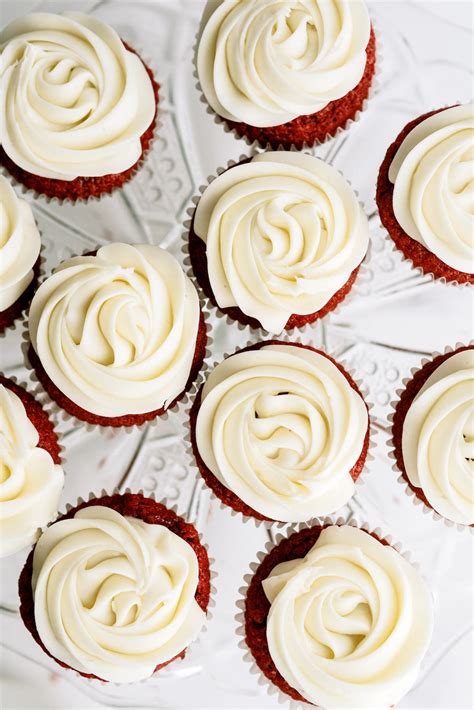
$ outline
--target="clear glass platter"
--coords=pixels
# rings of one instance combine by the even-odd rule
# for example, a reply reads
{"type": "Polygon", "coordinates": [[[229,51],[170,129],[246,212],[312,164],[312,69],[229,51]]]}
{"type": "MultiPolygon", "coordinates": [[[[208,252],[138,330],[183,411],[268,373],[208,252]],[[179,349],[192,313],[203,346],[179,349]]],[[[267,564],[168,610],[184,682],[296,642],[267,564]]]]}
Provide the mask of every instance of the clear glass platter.
{"type": "MultiPolygon", "coordinates": [[[[347,363],[369,388],[378,439],[368,478],[344,511],[381,528],[412,551],[433,591],[436,608],[435,635],[418,681],[399,708],[472,708],[473,536],[434,521],[404,495],[387,455],[389,405],[402,381],[424,356],[472,338],[474,310],[472,290],[442,285],[414,272],[393,248],[381,229],[374,201],[376,174],[387,147],[404,124],[427,110],[471,99],[472,5],[468,2],[378,0],[369,3],[381,47],[382,60],[378,91],[357,123],[348,131],[315,150],[315,154],[338,167],[351,182],[370,216],[371,248],[364,277],[340,311],[313,328],[309,340],[347,363]]],[[[16,582],[27,552],[0,561],[2,704],[4,708],[82,708],[103,705],[133,708],[272,708],[277,706],[249,673],[234,632],[237,592],[249,565],[268,538],[266,532],[211,503],[208,492],[184,459],[184,415],[173,414],[164,422],[138,433],[99,434],[62,424],[67,461],[63,504],[102,489],[142,489],[179,505],[205,534],[218,573],[216,605],[209,629],[180,662],[144,683],[121,686],[90,682],[57,666],[39,650],[19,618],[16,582]]],[[[203,4],[202,0],[69,2],[65,1],[2,0],[0,23],[34,10],[59,12],[80,7],[108,22],[150,63],[162,87],[161,129],[147,162],[136,178],[121,191],[90,205],[62,206],[38,198],[33,207],[46,246],[47,270],[68,256],[113,240],[160,243],[182,260],[181,245],[182,226],[190,200],[207,176],[247,151],[246,144],[225,133],[206,112],[195,88],[191,62],[193,42],[203,4]]],[[[250,334],[214,318],[212,362],[246,341],[250,334]]],[[[7,374],[24,378],[18,329],[0,341],[1,367],[7,374]]]]}

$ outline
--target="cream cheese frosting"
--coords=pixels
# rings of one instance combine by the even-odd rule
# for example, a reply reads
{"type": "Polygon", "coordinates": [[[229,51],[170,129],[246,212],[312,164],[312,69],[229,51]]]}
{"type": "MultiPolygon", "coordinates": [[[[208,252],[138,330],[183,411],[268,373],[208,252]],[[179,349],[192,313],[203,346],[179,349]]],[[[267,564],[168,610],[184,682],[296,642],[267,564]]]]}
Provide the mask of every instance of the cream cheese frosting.
{"type": "Polygon", "coordinates": [[[34,275],[33,268],[39,256],[41,247],[40,235],[36,225],[30,205],[26,201],[19,199],[6,178],[0,175],[0,311],[4,311],[16,302],[33,280],[34,275]]]}
{"type": "Polygon", "coordinates": [[[402,441],[403,460],[408,478],[415,487],[421,488],[430,504],[439,514],[455,522],[468,525],[474,524],[474,349],[469,349],[452,355],[441,363],[426,381],[410,405],[403,424],[402,441]]]}
{"type": "Polygon", "coordinates": [[[203,461],[220,482],[261,515],[279,521],[304,521],[316,516],[332,513],[348,501],[354,493],[354,483],[350,471],[361,455],[368,426],[368,413],[362,397],[352,388],[344,375],[330,359],[310,349],[281,344],[238,353],[226,359],[211,372],[202,390],[202,399],[196,420],[196,444],[203,461]]]}
{"type": "Polygon", "coordinates": [[[228,169],[209,184],[200,199],[195,212],[194,231],[206,244],[208,274],[215,298],[220,308],[237,307],[248,316],[256,318],[268,332],[281,333],[292,314],[307,315],[319,311],[346,282],[365,257],[369,241],[368,221],[351,187],[333,167],[308,154],[283,151],[269,152],[255,155],[250,161],[228,169]]]}
{"type": "Polygon", "coordinates": [[[284,679],[308,701],[325,708],[387,708],[396,704],[410,689],[416,680],[421,662],[429,645],[433,628],[433,605],[430,593],[418,572],[394,549],[381,543],[366,532],[350,526],[329,526],[322,531],[315,544],[304,558],[284,562],[276,566],[262,585],[271,605],[267,621],[267,642],[272,659],[284,679]]]}
{"type": "Polygon", "coordinates": [[[209,0],[203,15],[197,55],[197,69],[202,90],[210,106],[223,118],[259,127],[268,127],[283,124],[299,116],[317,113],[332,101],[342,97],[357,86],[363,75],[367,59],[365,51],[370,38],[370,20],[364,0],[234,0],[209,0]]]}
{"type": "Polygon", "coordinates": [[[474,104],[456,106],[439,112],[426,119],[413,128],[399,147],[389,168],[389,179],[394,184],[393,199],[393,210],[398,223],[410,237],[420,243],[447,265],[464,273],[474,274],[474,104]]]}
{"type": "Polygon", "coordinates": [[[156,107],[153,85],[141,60],[126,48],[115,31],[97,18],[76,12],[67,12],[62,15],[47,13],[34,13],[20,17],[5,27],[0,34],[1,68],[0,72],[1,92],[0,106],[2,147],[15,164],[31,173],[42,177],[70,181],[80,176],[91,177],[123,172],[135,164],[142,154],[140,138],[153,121],[156,107]]]}
{"type": "Polygon", "coordinates": [[[77,511],[73,518],[59,521],[45,531],[34,549],[32,582],[36,626],[41,640],[50,654],[79,672],[95,675],[105,680],[126,683],[150,678],[157,666],[172,659],[187,647],[198,635],[205,621],[205,614],[195,599],[199,576],[199,564],[193,549],[187,542],[164,526],[121,515],[113,509],[102,506],[90,506],[77,511]]]}
{"type": "Polygon", "coordinates": [[[40,529],[56,516],[58,504],[64,481],[63,467],[56,465],[48,452],[38,446],[39,440],[38,432],[28,417],[21,399],[11,390],[0,384],[0,557],[12,554],[31,544],[37,539],[40,529]]]}
{"type": "Polygon", "coordinates": [[[174,257],[158,246],[112,243],[100,248],[95,256],[75,257],[66,261],[40,286],[32,301],[29,318],[29,330],[32,345],[50,379],[69,399],[87,411],[105,417],[113,417],[150,412],[166,407],[184,390],[191,371],[200,319],[199,299],[195,288],[174,257]]]}

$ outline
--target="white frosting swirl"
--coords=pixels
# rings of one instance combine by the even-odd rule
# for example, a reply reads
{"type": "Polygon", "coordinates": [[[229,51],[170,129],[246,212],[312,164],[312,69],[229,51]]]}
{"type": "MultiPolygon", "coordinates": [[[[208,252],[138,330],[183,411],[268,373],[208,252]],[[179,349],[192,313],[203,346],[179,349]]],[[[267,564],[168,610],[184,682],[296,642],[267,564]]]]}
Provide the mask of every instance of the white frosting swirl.
{"type": "Polygon", "coordinates": [[[152,83],[141,60],[132,52],[128,51],[115,31],[95,17],[75,12],[62,14],[38,13],[23,16],[13,21],[0,33],[1,67],[0,133],[2,146],[7,154],[17,165],[33,174],[48,178],[70,181],[79,176],[98,176],[125,171],[136,163],[142,152],[140,138],[153,121],[156,105],[152,83]]]}
{"type": "Polygon", "coordinates": [[[209,0],[204,13],[197,57],[198,75],[203,92],[212,108],[222,117],[255,126],[268,127],[283,124],[299,116],[316,113],[332,101],[341,98],[358,85],[363,75],[367,59],[365,51],[370,38],[370,20],[364,0],[234,0],[209,0]]]}
{"type": "Polygon", "coordinates": [[[150,677],[157,666],[172,659],[187,647],[198,635],[205,621],[205,614],[195,599],[199,576],[199,563],[192,547],[183,539],[164,526],[146,523],[136,518],[125,517],[112,509],[102,506],[92,506],[77,511],[73,518],[57,522],[44,532],[34,551],[32,580],[36,626],[43,644],[54,657],[80,672],[95,675],[105,680],[119,682],[134,682],[150,677]]]}
{"type": "Polygon", "coordinates": [[[349,473],[361,455],[368,426],[368,414],[363,399],[350,385],[346,378],[329,358],[312,350],[289,345],[267,345],[259,349],[238,353],[219,364],[210,375],[202,391],[202,400],[196,421],[196,441],[199,452],[206,465],[221,482],[255,510],[266,517],[281,521],[304,521],[316,516],[332,513],[347,502],[354,492],[354,482],[349,473]]]}
{"type": "Polygon", "coordinates": [[[394,184],[393,199],[393,208],[396,219],[406,233],[433,253],[447,265],[464,273],[474,274],[474,104],[456,106],[439,112],[419,123],[406,137],[400,146],[389,168],[389,179],[394,184]]]}
{"type": "Polygon", "coordinates": [[[455,522],[469,525],[474,523],[474,348],[454,354],[440,364],[427,380],[412,402],[403,423],[402,444],[403,461],[408,478],[414,486],[422,489],[429,502],[438,513],[455,522]]]}
{"type": "Polygon", "coordinates": [[[39,439],[38,432],[28,417],[21,399],[11,390],[0,384],[0,557],[12,554],[31,544],[37,539],[40,529],[56,516],[58,504],[64,481],[64,474],[61,466],[54,463],[50,454],[45,450],[38,447],[39,439]]]}
{"type": "Polygon", "coordinates": [[[429,591],[419,574],[400,554],[363,531],[349,526],[330,526],[322,531],[317,541],[304,559],[288,561],[277,565],[262,585],[271,604],[267,624],[267,640],[271,656],[278,670],[288,683],[308,701],[325,708],[387,708],[398,703],[414,683],[431,638],[433,626],[433,605],[429,591]]]}
{"type": "Polygon", "coordinates": [[[199,300],[195,288],[174,257],[158,246],[112,243],[99,249],[96,256],[75,257],[64,262],[38,289],[31,304],[29,322],[31,342],[48,376],[67,397],[87,411],[105,417],[112,417],[150,412],[165,407],[183,391],[190,374],[195,349],[200,317],[199,300]]]}
{"type": "Polygon", "coordinates": [[[39,256],[41,246],[40,235],[36,225],[30,205],[18,197],[6,178],[0,175],[0,311],[4,311],[16,302],[32,281],[34,275],[33,268],[39,256]]]}
{"type": "Polygon", "coordinates": [[[222,308],[237,306],[247,315],[257,319],[266,330],[275,333],[281,332],[292,314],[307,315],[319,311],[346,282],[365,256],[369,242],[368,221],[350,186],[334,168],[312,156],[300,153],[280,151],[257,154],[249,163],[237,165],[217,177],[205,190],[195,211],[194,230],[206,243],[209,279],[218,305],[222,308]]]}

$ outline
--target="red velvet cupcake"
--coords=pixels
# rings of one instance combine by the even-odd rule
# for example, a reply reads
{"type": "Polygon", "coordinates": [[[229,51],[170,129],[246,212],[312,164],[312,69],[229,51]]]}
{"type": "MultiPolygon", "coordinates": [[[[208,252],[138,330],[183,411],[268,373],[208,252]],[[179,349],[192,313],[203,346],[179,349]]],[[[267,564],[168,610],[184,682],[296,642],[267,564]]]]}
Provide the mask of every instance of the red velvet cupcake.
{"type": "Polygon", "coordinates": [[[128,45],[121,40],[113,29],[95,17],[75,12],[62,15],[43,13],[26,15],[11,22],[1,33],[2,59],[4,66],[3,90],[6,96],[7,108],[0,152],[0,162],[18,182],[39,195],[73,202],[102,196],[120,187],[135,174],[150,147],[156,123],[159,86],[154,79],[152,71],[128,45]],[[24,111],[25,96],[29,102],[28,111],[24,111]],[[23,49],[17,45],[20,35],[23,49]],[[35,78],[41,71],[41,82],[35,78]]]}
{"type": "Polygon", "coordinates": [[[41,238],[30,206],[25,200],[19,199],[6,178],[0,175],[0,206],[1,210],[0,223],[0,336],[20,318],[29,304],[36,289],[41,267],[41,238]]]}
{"type": "Polygon", "coordinates": [[[61,464],[61,450],[54,427],[47,413],[33,395],[15,381],[0,374],[0,410],[2,414],[0,424],[0,456],[2,464],[2,477],[0,481],[0,557],[11,555],[31,545],[38,538],[39,530],[57,515],[58,505],[64,481],[64,474],[61,464]]]}
{"type": "Polygon", "coordinates": [[[160,503],[141,494],[126,493],[103,496],[79,503],[46,530],[29,556],[19,579],[20,613],[25,625],[41,648],[61,666],[74,670],[84,677],[122,683],[143,680],[185,654],[188,645],[197,637],[205,622],[211,592],[208,554],[194,526],[160,503]],[[70,615],[68,605],[61,602],[62,596],[75,597],[75,613],[70,615]],[[170,634],[167,627],[171,622],[175,630],[170,634]],[[56,632],[61,625],[64,637],[56,632]],[[57,605],[62,609],[57,617],[57,605]]]}
{"type": "Polygon", "coordinates": [[[238,351],[216,366],[198,392],[190,412],[189,428],[192,454],[202,477],[218,499],[232,510],[257,521],[297,522],[334,512],[347,503],[364,468],[369,446],[370,424],[367,406],[357,385],[341,365],[328,355],[308,345],[273,340],[259,343],[238,351]]]}
{"type": "Polygon", "coordinates": [[[435,519],[443,519],[448,526],[455,524],[460,528],[474,525],[474,497],[471,485],[473,453],[471,423],[474,412],[474,344],[449,349],[423,364],[421,368],[413,371],[394,407],[391,442],[395,461],[407,494],[416,502],[421,502],[425,512],[431,512],[435,519]]]}
{"type": "Polygon", "coordinates": [[[407,124],[389,147],[379,172],[376,198],[381,221],[397,248],[414,267],[445,281],[461,284],[474,284],[474,257],[473,224],[466,198],[470,183],[462,177],[474,139],[474,105],[458,105],[425,113],[407,124]]]}
{"type": "Polygon", "coordinates": [[[352,189],[340,173],[331,166],[308,154],[282,151],[257,153],[219,172],[218,176],[211,180],[198,199],[185,239],[193,274],[212,304],[231,319],[255,329],[259,328],[275,334],[301,327],[320,319],[336,308],[350,292],[368,248],[369,236],[367,219],[352,189]]]}
{"type": "Polygon", "coordinates": [[[231,0],[216,2],[209,2],[204,12],[196,48],[196,62],[199,90],[218,119],[237,136],[264,147],[297,149],[323,142],[353,121],[364,107],[374,78],[376,59],[376,40],[364,0],[355,0],[348,5],[342,18],[337,7],[320,10],[318,0],[303,6],[299,2],[282,3],[241,1],[237,4],[231,0]],[[324,37],[325,56],[320,56],[319,37],[324,37]]]}
{"type": "Polygon", "coordinates": [[[26,361],[57,406],[78,419],[92,425],[126,427],[143,424],[162,415],[182,398],[197,376],[204,360],[207,337],[206,327],[196,290],[174,257],[158,246],[112,243],[102,247],[94,254],[73,258],[63,263],[38,289],[30,307],[28,340],[25,344],[26,361]]]}
{"type": "Polygon", "coordinates": [[[260,553],[240,591],[242,599],[238,603],[238,632],[249,651],[245,659],[252,663],[252,672],[272,690],[280,690],[280,702],[290,699],[327,708],[348,705],[383,707],[395,706],[414,683],[431,638],[433,626],[433,603],[431,595],[420,575],[380,531],[343,523],[342,519],[334,523],[328,520],[321,524],[291,529],[286,537],[277,536],[277,543],[268,543],[266,551],[260,553]],[[410,624],[393,601],[401,591],[402,583],[405,604],[401,609],[409,608],[410,624]],[[380,651],[391,641],[392,651],[388,658],[380,651]],[[380,619],[390,617],[392,623],[383,625],[380,619]],[[380,623],[375,626],[372,622],[375,614],[380,623]],[[380,632],[379,638],[371,637],[380,632]]]}

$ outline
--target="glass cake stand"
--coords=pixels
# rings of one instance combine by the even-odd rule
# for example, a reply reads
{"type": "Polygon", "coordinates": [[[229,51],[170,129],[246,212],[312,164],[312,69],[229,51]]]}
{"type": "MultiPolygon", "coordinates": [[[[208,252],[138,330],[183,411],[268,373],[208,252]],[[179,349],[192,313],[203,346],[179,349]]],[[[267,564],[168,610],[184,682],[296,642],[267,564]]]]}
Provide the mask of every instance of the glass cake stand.
{"type": "MultiPolygon", "coordinates": [[[[311,329],[306,339],[344,360],[369,389],[378,441],[367,482],[342,512],[380,527],[413,552],[434,594],[436,613],[434,637],[417,683],[399,705],[403,708],[472,708],[473,537],[426,516],[405,495],[387,455],[389,405],[402,381],[425,355],[472,338],[474,307],[471,290],[443,285],[413,271],[392,248],[380,225],[374,201],[376,176],[386,148],[407,120],[433,108],[470,99],[472,20],[469,2],[422,2],[380,1],[369,3],[381,46],[382,61],[378,91],[355,126],[313,151],[343,172],[358,192],[370,218],[371,246],[366,268],[354,294],[338,312],[311,329]]],[[[137,433],[102,434],[62,424],[63,440],[67,451],[66,482],[61,504],[103,489],[142,489],[179,505],[205,534],[218,571],[216,605],[208,630],[190,649],[185,659],[144,683],[120,686],[87,681],[61,668],[40,651],[19,619],[16,583],[27,552],[1,561],[2,706],[6,708],[85,708],[99,705],[135,708],[272,708],[278,705],[251,677],[236,641],[234,616],[238,589],[251,561],[265,544],[268,533],[211,503],[207,489],[184,460],[184,414],[172,414],[166,421],[137,433]]],[[[225,133],[206,112],[195,88],[191,62],[193,42],[203,4],[202,0],[70,2],[62,1],[2,0],[1,25],[16,16],[35,10],[59,12],[80,7],[109,23],[150,62],[162,87],[161,130],[144,168],[122,191],[86,206],[60,206],[40,198],[32,205],[46,245],[47,270],[69,256],[114,240],[161,244],[181,259],[182,224],[192,196],[210,173],[246,152],[246,144],[225,133]]],[[[213,317],[212,362],[254,336],[213,317]]],[[[18,329],[0,341],[1,367],[9,375],[24,377],[18,329]]]]}

